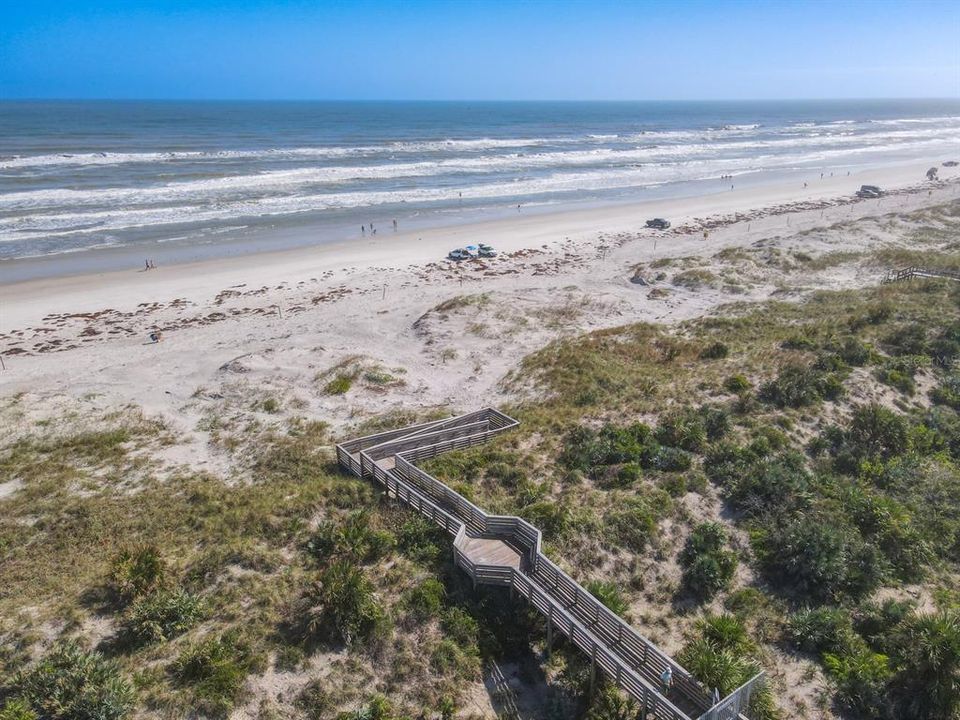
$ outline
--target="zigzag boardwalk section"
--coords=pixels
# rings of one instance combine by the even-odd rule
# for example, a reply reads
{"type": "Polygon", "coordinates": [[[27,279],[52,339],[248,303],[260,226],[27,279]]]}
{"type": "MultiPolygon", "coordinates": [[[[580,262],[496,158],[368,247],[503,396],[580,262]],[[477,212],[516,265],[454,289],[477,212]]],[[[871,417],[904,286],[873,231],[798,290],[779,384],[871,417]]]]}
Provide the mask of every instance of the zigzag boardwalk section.
{"type": "Polygon", "coordinates": [[[960,271],[954,270],[916,266],[913,266],[894,271],[889,272],[880,283],[885,284],[904,281],[917,278],[945,278],[960,281],[960,271]]]}
{"type": "Polygon", "coordinates": [[[693,676],[594,597],[541,552],[541,532],[519,517],[490,515],[415,464],[443,453],[468,448],[518,426],[517,421],[490,407],[475,412],[346,441],[336,446],[339,465],[356,476],[372,478],[390,497],[403,502],[446,530],[452,537],[455,563],[477,584],[508,586],[535,607],[547,620],[548,650],[555,630],[563,634],[591,659],[592,684],[598,667],[641,706],[642,717],[651,720],[728,720],[741,717],[748,707],[751,693],[763,680],[762,673],[715,705],[710,694],[693,676]],[[672,687],[665,693],[661,693],[661,677],[668,667],[672,673],[672,687]]]}

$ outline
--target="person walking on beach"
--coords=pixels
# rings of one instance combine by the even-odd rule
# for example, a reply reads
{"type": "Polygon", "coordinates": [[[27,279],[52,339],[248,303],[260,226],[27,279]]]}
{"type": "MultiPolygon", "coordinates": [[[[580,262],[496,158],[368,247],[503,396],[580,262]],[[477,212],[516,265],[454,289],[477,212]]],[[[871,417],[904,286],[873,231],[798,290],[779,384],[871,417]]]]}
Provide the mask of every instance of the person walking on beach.
{"type": "Polygon", "coordinates": [[[398,228],[398,223],[396,219],[392,219],[394,220],[392,222],[394,231],[396,232],[398,228]]]}
{"type": "Polygon", "coordinates": [[[361,225],[361,231],[363,236],[365,236],[366,232],[366,227],[365,225],[361,225]]]}

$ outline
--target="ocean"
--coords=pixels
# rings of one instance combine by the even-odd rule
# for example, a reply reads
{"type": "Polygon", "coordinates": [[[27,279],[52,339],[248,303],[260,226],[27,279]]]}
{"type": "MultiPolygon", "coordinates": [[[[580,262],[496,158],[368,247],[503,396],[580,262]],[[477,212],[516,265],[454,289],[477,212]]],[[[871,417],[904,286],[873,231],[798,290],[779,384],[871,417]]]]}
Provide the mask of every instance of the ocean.
{"type": "Polygon", "coordinates": [[[67,265],[80,272],[129,266],[131,257],[178,261],[364,237],[372,224],[381,233],[391,232],[394,219],[401,230],[499,217],[521,205],[525,212],[549,211],[553,207],[626,202],[717,191],[727,184],[767,183],[786,176],[841,171],[921,157],[960,158],[960,100],[921,101],[686,102],[0,102],[0,281],[61,273],[67,265]]]}

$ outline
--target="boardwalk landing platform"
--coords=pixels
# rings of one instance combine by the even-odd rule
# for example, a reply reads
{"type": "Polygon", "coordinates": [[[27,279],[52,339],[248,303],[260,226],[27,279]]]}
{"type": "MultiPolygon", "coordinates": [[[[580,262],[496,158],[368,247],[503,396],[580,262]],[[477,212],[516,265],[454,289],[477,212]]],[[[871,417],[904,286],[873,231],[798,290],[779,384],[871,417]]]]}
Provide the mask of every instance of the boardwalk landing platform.
{"type": "Polygon", "coordinates": [[[601,603],[541,552],[541,532],[519,517],[490,515],[420,468],[415,464],[446,452],[469,448],[517,426],[518,422],[494,409],[488,408],[460,416],[414,425],[344,442],[336,446],[339,465],[356,476],[372,478],[392,498],[404,502],[451,534],[455,563],[477,584],[503,585],[522,596],[547,619],[548,652],[555,631],[559,631],[591,659],[591,688],[598,668],[639,704],[644,720],[731,720],[745,717],[752,693],[763,681],[763,672],[714,705],[711,692],[665,653],[601,603]],[[668,667],[672,672],[672,687],[662,694],[661,677],[668,667]]]}

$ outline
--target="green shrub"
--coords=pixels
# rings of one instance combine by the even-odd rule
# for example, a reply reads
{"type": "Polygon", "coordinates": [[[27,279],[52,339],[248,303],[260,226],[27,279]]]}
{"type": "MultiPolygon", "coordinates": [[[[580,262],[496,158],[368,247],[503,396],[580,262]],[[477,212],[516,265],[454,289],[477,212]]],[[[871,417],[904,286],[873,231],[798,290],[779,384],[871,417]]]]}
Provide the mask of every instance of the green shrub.
{"type": "Polygon", "coordinates": [[[897,328],[882,339],[882,344],[892,355],[926,355],[929,348],[928,332],[925,326],[919,323],[908,323],[897,328]]]}
{"type": "Polygon", "coordinates": [[[917,371],[930,365],[930,360],[925,356],[906,355],[888,359],[876,374],[877,379],[881,382],[891,386],[906,394],[911,395],[915,392],[916,387],[915,378],[917,371]]]}
{"type": "Polygon", "coordinates": [[[663,445],[673,448],[680,448],[688,451],[697,452],[703,449],[706,444],[707,433],[703,417],[691,409],[669,413],[661,417],[655,433],[656,440],[663,445]]]}
{"type": "Polygon", "coordinates": [[[448,544],[443,530],[420,515],[413,515],[405,514],[404,520],[396,531],[397,546],[405,555],[413,560],[423,563],[435,562],[442,554],[448,544]]]}
{"type": "Polygon", "coordinates": [[[947,376],[941,380],[938,386],[930,391],[930,400],[936,404],[945,405],[955,410],[960,410],[960,374],[954,373],[947,376]]]}
{"type": "Polygon", "coordinates": [[[701,351],[700,356],[701,359],[723,359],[729,356],[729,349],[727,345],[718,341],[707,346],[701,351]]]}
{"type": "Polygon", "coordinates": [[[309,613],[308,630],[314,634],[333,635],[349,645],[368,641],[376,634],[386,630],[386,614],[374,595],[372,583],[367,579],[360,568],[345,560],[337,560],[321,572],[319,579],[308,598],[312,604],[309,613]]]}
{"type": "MultiPolygon", "coordinates": [[[[641,553],[655,533],[660,514],[653,509],[653,505],[641,497],[628,497],[617,503],[604,515],[605,537],[611,544],[641,553]]],[[[663,495],[651,501],[660,505],[661,512],[667,511],[663,501],[669,506],[669,496],[663,495]]]]}
{"type": "Polygon", "coordinates": [[[672,497],[676,498],[685,495],[688,491],[687,479],[684,474],[672,473],[661,478],[658,482],[658,487],[665,491],[672,497]]]}
{"type": "Polygon", "coordinates": [[[508,462],[502,461],[492,462],[487,468],[486,473],[487,477],[498,481],[508,488],[515,488],[527,481],[527,474],[522,468],[508,462]]]}
{"type": "Polygon", "coordinates": [[[733,577],[738,563],[735,554],[727,548],[727,535],[723,525],[713,522],[697,525],[688,538],[679,558],[683,569],[683,583],[687,590],[699,598],[705,600],[712,598],[716,593],[728,586],[733,577]]]}
{"type": "Polygon", "coordinates": [[[813,350],[817,348],[817,344],[815,340],[803,334],[795,334],[781,341],[781,348],[792,350],[813,350]]]}
{"type": "Polygon", "coordinates": [[[954,607],[946,611],[935,613],[916,613],[906,618],[898,627],[888,643],[898,672],[892,682],[892,693],[902,717],[930,720],[945,718],[955,718],[960,710],[960,609],[954,607]]]}
{"type": "Polygon", "coordinates": [[[404,599],[404,603],[412,619],[421,622],[439,615],[445,599],[446,591],[442,583],[432,577],[424,580],[417,586],[407,592],[404,599]]]}
{"type": "MultiPolygon", "coordinates": [[[[755,643],[750,639],[743,621],[735,616],[724,614],[717,616],[707,616],[696,624],[697,637],[690,638],[677,656],[677,661],[706,687],[718,689],[722,698],[727,695],[761,671],[755,657],[757,650],[755,643]]],[[[779,715],[769,689],[764,685],[755,689],[748,714],[753,720],[775,720],[779,715]]]]}
{"type": "Polygon", "coordinates": [[[520,515],[529,522],[540,529],[546,538],[555,539],[563,536],[566,531],[570,528],[572,517],[570,510],[565,503],[556,502],[551,500],[544,500],[527,506],[521,509],[520,515]]]}
{"type": "Polygon", "coordinates": [[[723,385],[724,389],[733,394],[741,394],[752,388],[752,384],[744,375],[736,374],[725,379],[723,385]]]}
{"type": "Polygon", "coordinates": [[[6,700],[0,711],[0,720],[39,720],[39,716],[29,705],[25,700],[16,698],[6,700]]]}
{"type": "Polygon", "coordinates": [[[173,674],[180,683],[190,687],[193,697],[193,707],[206,715],[225,717],[244,696],[246,677],[258,663],[248,644],[242,642],[236,634],[230,633],[223,636],[206,638],[183,651],[171,668],[173,674]]]}
{"type": "Polygon", "coordinates": [[[832,428],[827,431],[824,436],[835,458],[835,463],[838,470],[849,473],[855,472],[863,460],[885,460],[904,454],[909,448],[909,435],[907,422],[902,416],[878,404],[874,403],[855,407],[850,421],[845,429],[832,428]]]}
{"type": "Polygon", "coordinates": [[[913,395],[916,390],[916,384],[913,376],[891,367],[884,367],[877,371],[876,376],[880,382],[890,386],[906,395],[913,395]]]}
{"type": "Polygon", "coordinates": [[[625,617],[626,613],[629,608],[629,604],[623,596],[618,587],[615,583],[599,580],[591,580],[584,585],[585,589],[595,597],[605,606],[614,613],[621,617],[625,617]]]}
{"type": "Polygon", "coordinates": [[[461,608],[457,607],[449,607],[443,613],[441,620],[441,626],[446,636],[462,646],[472,646],[477,643],[479,632],[479,627],[477,622],[471,615],[461,608]]]}
{"type": "MultiPolygon", "coordinates": [[[[613,683],[603,682],[593,694],[589,701],[589,707],[583,720],[635,720],[642,717],[638,703],[619,691],[613,683]]],[[[563,717],[559,711],[549,714],[548,717],[563,717]]]]}
{"type": "Polygon", "coordinates": [[[161,587],[166,579],[167,566],[158,548],[154,545],[142,545],[121,550],[113,559],[111,564],[110,581],[112,590],[124,602],[129,602],[161,587]]]}
{"type": "Polygon", "coordinates": [[[268,397],[260,403],[259,409],[265,413],[274,414],[278,413],[281,409],[281,405],[280,401],[273,397],[268,397]]]}
{"type": "Polygon", "coordinates": [[[27,701],[21,698],[8,698],[0,709],[0,720],[39,720],[38,714],[30,706],[27,701]]]}
{"type": "Polygon", "coordinates": [[[939,436],[944,447],[954,459],[960,460],[960,412],[952,408],[939,406],[931,409],[924,421],[924,426],[939,436]]]}
{"type": "Polygon", "coordinates": [[[605,478],[600,482],[603,487],[625,488],[630,486],[637,482],[642,476],[642,469],[639,463],[633,462],[622,464],[617,468],[615,474],[609,479],[605,478]]]}
{"type": "Polygon", "coordinates": [[[479,674],[479,658],[475,653],[466,651],[449,639],[443,639],[436,646],[430,656],[430,665],[437,672],[443,675],[466,679],[475,679],[479,674]]]}
{"type": "Polygon", "coordinates": [[[792,364],[783,368],[775,379],[760,387],[759,397],[762,401],[781,407],[799,408],[812,405],[824,399],[834,400],[842,396],[843,392],[842,380],[838,374],[825,372],[812,366],[808,367],[792,364]]]}
{"type": "Polygon", "coordinates": [[[341,524],[330,521],[322,523],[307,542],[307,551],[322,563],[334,558],[346,558],[359,562],[373,562],[387,555],[393,547],[394,539],[392,534],[374,527],[374,521],[369,512],[360,511],[350,514],[341,524]]]}
{"type": "Polygon", "coordinates": [[[913,582],[921,579],[925,568],[933,558],[932,549],[913,522],[912,514],[900,503],[892,498],[880,495],[858,484],[849,487],[842,496],[846,510],[863,535],[880,548],[897,576],[904,581],[913,582]]]}
{"type": "MultiPolygon", "coordinates": [[[[394,717],[392,707],[389,701],[381,695],[375,695],[366,706],[352,711],[348,711],[340,712],[335,716],[336,720],[390,720],[394,717]]],[[[325,707],[330,702],[323,698],[325,707]]],[[[323,719],[330,716],[322,715],[323,719]]],[[[403,718],[399,718],[396,720],[403,720],[403,718]]]]}
{"type": "Polygon", "coordinates": [[[564,440],[564,448],[559,457],[560,464],[570,470],[578,470],[588,473],[594,473],[597,468],[634,462],[647,467],[656,449],[650,428],[642,423],[636,423],[626,427],[607,425],[597,431],[590,428],[580,426],[568,433],[564,440]]]}
{"type": "Polygon", "coordinates": [[[750,636],[742,618],[726,613],[716,615],[707,615],[697,622],[697,628],[704,639],[722,649],[734,651],[744,654],[749,654],[757,649],[750,636]]]}
{"type": "Polygon", "coordinates": [[[829,653],[844,655],[851,652],[856,645],[856,638],[851,617],[848,611],[837,607],[822,607],[797,611],[788,620],[788,636],[794,645],[806,652],[818,654],[829,653]]]}
{"type": "MultiPolygon", "coordinates": [[[[730,428],[730,416],[728,411],[720,407],[715,406],[703,405],[699,410],[703,423],[707,438],[711,442],[719,440],[729,432],[730,428]]],[[[702,446],[699,450],[703,450],[702,446]]]]}
{"type": "Polygon", "coordinates": [[[735,651],[721,648],[704,639],[697,639],[685,645],[678,656],[677,661],[707,687],[718,689],[722,698],[752,677],[759,669],[755,663],[748,660],[735,651]]]}
{"type": "Polygon", "coordinates": [[[830,349],[836,353],[844,362],[853,367],[859,367],[869,363],[871,356],[870,348],[857,339],[855,336],[847,336],[838,343],[831,344],[830,349]]]}
{"type": "Polygon", "coordinates": [[[860,605],[854,618],[854,624],[856,631],[872,645],[876,647],[883,647],[885,636],[895,629],[899,624],[913,612],[914,606],[913,601],[901,601],[890,598],[880,604],[868,602],[860,605]]]}
{"type": "Polygon", "coordinates": [[[39,718],[54,720],[119,720],[128,716],[134,705],[135,696],[132,686],[120,673],[115,664],[105,659],[100,653],[85,651],[76,642],[66,642],[56,646],[35,665],[14,677],[12,684],[13,693],[21,705],[18,712],[25,706],[39,718]]]}
{"type": "Polygon", "coordinates": [[[676,273],[673,277],[671,281],[675,286],[687,288],[693,290],[699,289],[703,285],[711,285],[717,281],[717,276],[713,273],[707,270],[699,268],[695,268],[676,273]]]}
{"type": "Polygon", "coordinates": [[[712,446],[703,464],[709,477],[723,488],[728,499],[741,511],[752,516],[759,516],[774,510],[782,512],[801,502],[811,488],[813,479],[805,467],[804,458],[794,451],[769,455],[769,443],[763,438],[744,448],[722,443],[712,446]]]}
{"type": "Polygon", "coordinates": [[[769,577],[784,585],[792,587],[803,596],[823,602],[828,602],[846,596],[859,597],[877,587],[885,575],[883,560],[877,548],[865,542],[856,529],[851,527],[840,517],[825,516],[812,513],[804,513],[785,521],[781,518],[771,519],[755,537],[758,558],[769,577]]]}
{"type": "Polygon", "coordinates": [[[891,675],[888,658],[884,655],[875,653],[865,648],[852,654],[840,656],[829,653],[825,654],[823,659],[828,675],[837,688],[840,704],[866,717],[880,717],[886,706],[884,701],[887,682],[891,675]]]}
{"type": "Polygon", "coordinates": [[[331,395],[342,395],[348,392],[352,386],[354,378],[351,374],[339,374],[327,382],[323,389],[324,393],[331,395]]]}
{"type": "Polygon", "coordinates": [[[125,617],[124,626],[125,633],[130,640],[136,643],[149,643],[165,641],[182,633],[197,623],[204,616],[206,606],[201,598],[179,587],[170,589],[161,589],[139,599],[130,606],[125,617]]]}
{"type": "Polygon", "coordinates": [[[652,466],[658,470],[669,472],[684,472],[690,469],[692,465],[692,457],[687,451],[672,447],[660,447],[657,451],[653,459],[652,466]]]}
{"type": "Polygon", "coordinates": [[[960,322],[952,322],[938,337],[933,340],[929,349],[929,355],[934,363],[941,367],[947,368],[951,367],[960,356],[960,322]]]}

